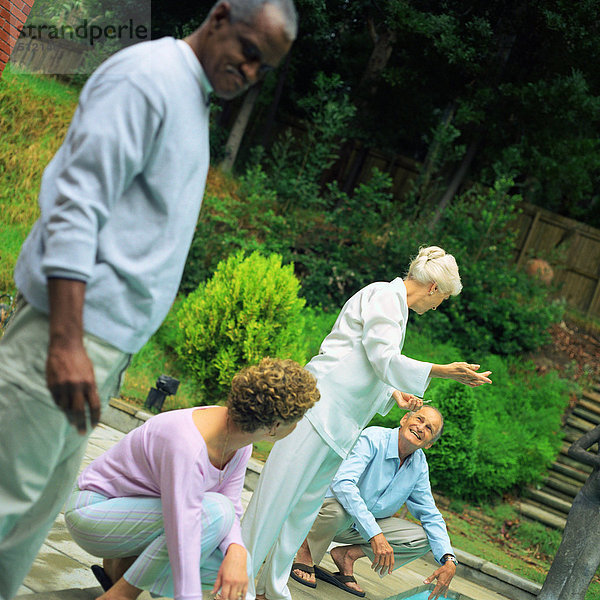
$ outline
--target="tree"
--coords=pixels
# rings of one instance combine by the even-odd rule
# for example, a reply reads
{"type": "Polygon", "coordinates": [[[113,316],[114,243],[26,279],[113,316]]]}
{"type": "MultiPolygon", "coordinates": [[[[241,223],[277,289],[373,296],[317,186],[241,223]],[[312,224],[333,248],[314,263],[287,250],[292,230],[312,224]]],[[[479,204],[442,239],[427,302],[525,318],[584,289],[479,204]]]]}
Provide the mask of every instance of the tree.
{"type": "MultiPolygon", "coordinates": [[[[264,87],[250,122],[266,119],[252,128],[256,135],[244,137],[244,147],[269,141],[274,114],[302,116],[301,100],[312,88],[317,72],[339,75],[358,111],[346,131],[348,150],[356,140],[366,152],[370,146],[424,161],[429,155],[423,180],[435,185],[423,197],[446,206],[466,178],[492,183],[498,173],[511,175],[524,199],[592,224],[600,225],[600,71],[596,67],[600,58],[600,38],[597,34],[597,16],[600,12],[600,0],[448,0],[295,0],[300,17],[299,35],[276,85],[264,87]],[[442,151],[432,132],[445,122],[454,142],[442,151]]],[[[198,25],[213,3],[205,0],[192,7],[153,0],[153,30],[177,35],[198,25]]],[[[350,174],[342,188],[349,192],[357,179],[350,174]]]]}

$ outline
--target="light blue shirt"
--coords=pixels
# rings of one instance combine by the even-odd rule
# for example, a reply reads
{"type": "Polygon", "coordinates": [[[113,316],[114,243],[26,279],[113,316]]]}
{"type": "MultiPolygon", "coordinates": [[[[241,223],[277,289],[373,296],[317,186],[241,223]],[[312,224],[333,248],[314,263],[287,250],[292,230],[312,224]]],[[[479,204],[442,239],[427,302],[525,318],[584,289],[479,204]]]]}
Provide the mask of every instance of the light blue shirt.
{"type": "Polygon", "coordinates": [[[24,244],[15,271],[15,283],[27,301],[40,311],[48,313],[47,277],[56,277],[80,280],[86,283],[84,329],[125,352],[132,353],[140,349],[164,319],[176,295],[200,209],[209,165],[209,118],[208,97],[210,85],[194,52],[185,42],[170,37],[137,44],[115,54],[99,67],[85,85],[64,142],[44,172],[39,197],[41,215],[24,244]]]}
{"type": "Polygon", "coordinates": [[[392,516],[406,503],[409,512],[420,521],[425,531],[434,556],[437,561],[447,553],[454,554],[443,518],[436,506],[430,487],[428,464],[424,453],[420,448],[407,458],[401,466],[398,450],[398,428],[369,427],[365,429],[348,457],[343,461],[332,482],[326,497],[335,497],[354,520],[353,526],[366,541],[382,532],[376,520],[392,516]]]}
{"type": "Polygon", "coordinates": [[[409,314],[406,286],[400,277],[390,282],[375,282],[358,291],[344,305],[331,331],[321,344],[320,351],[305,367],[314,375],[322,398],[306,413],[306,417],[326,443],[342,458],[346,458],[364,428],[376,412],[386,415],[395,403],[391,396],[394,389],[419,396],[423,395],[429,383],[432,364],[415,360],[403,355],[402,351],[409,314]]]}

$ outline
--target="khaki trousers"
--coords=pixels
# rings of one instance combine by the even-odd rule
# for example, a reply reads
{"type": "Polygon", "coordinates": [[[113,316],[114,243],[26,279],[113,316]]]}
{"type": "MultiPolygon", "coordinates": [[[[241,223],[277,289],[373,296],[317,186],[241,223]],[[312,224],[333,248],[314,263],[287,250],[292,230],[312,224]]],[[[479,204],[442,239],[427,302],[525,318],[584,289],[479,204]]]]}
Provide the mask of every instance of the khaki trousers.
{"type": "MultiPolygon", "coordinates": [[[[55,403],[46,385],[45,370],[49,333],[48,317],[21,300],[0,342],[0,600],[11,600],[28,572],[54,521],[70,492],[78,472],[91,428],[88,423],[86,435],[80,435],[55,403]]],[[[116,394],[131,357],[96,337],[86,334],[83,339],[86,351],[93,364],[97,387],[104,411],[110,396],[116,394]]]]}
{"type": "MultiPolygon", "coordinates": [[[[374,555],[370,544],[352,527],[353,519],[335,498],[326,498],[310,531],[307,540],[314,564],[319,565],[331,542],[336,542],[346,545],[360,545],[366,556],[373,561],[374,555]]],[[[424,555],[431,549],[423,527],[405,520],[393,516],[376,520],[387,540],[394,550],[394,570],[424,555]]]]}

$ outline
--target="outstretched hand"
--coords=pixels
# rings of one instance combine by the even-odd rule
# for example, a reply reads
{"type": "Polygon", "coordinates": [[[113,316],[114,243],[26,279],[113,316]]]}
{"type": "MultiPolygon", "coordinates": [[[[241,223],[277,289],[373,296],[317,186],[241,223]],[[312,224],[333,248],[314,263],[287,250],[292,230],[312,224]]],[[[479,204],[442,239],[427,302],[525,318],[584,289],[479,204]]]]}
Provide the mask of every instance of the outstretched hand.
{"type": "Polygon", "coordinates": [[[492,371],[478,372],[480,365],[463,362],[455,362],[444,365],[433,365],[431,371],[431,376],[455,380],[460,383],[473,387],[479,386],[485,384],[493,383],[489,377],[492,371]]]}
{"type": "Polygon", "coordinates": [[[449,588],[450,583],[456,572],[456,566],[452,561],[448,561],[439,568],[430,576],[423,581],[426,585],[437,579],[437,583],[427,600],[435,600],[441,596],[445,596],[449,588]]]}

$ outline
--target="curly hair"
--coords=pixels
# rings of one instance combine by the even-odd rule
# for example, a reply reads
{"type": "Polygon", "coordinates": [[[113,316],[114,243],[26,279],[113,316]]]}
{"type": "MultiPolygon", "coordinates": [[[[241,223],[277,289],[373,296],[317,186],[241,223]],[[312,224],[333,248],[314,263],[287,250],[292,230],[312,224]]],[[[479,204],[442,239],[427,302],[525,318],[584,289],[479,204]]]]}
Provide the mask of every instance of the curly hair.
{"type": "Polygon", "coordinates": [[[290,425],[300,419],[304,414],[320,397],[314,376],[293,360],[281,359],[263,358],[258,365],[246,367],[236,374],[233,379],[227,402],[230,416],[235,425],[245,432],[253,432],[262,427],[271,427],[277,420],[290,425]]]}

